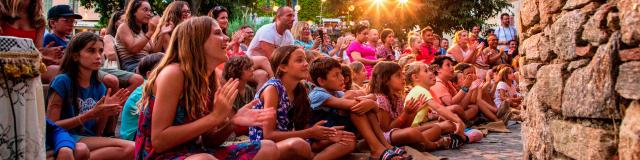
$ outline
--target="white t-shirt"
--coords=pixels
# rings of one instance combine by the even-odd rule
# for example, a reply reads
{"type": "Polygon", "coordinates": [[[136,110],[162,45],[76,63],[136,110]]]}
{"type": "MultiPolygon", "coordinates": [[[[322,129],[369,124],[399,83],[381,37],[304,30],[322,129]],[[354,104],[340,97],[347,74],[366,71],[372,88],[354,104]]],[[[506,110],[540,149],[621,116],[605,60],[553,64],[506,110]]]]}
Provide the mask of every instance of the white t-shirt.
{"type": "MultiPolygon", "coordinates": [[[[283,35],[278,34],[277,32],[275,23],[271,23],[266,25],[265,25],[258,29],[254,37],[249,46],[246,54],[249,56],[253,56],[253,50],[259,46],[259,42],[264,42],[272,44],[276,46],[276,48],[287,45],[294,45],[294,38],[292,34],[289,30],[286,30],[283,35]]],[[[256,55],[262,55],[262,53],[260,53],[256,55]]]]}
{"type": "Polygon", "coordinates": [[[504,51],[507,52],[508,50],[508,44],[506,44],[507,43],[512,40],[517,39],[517,31],[516,29],[512,27],[508,27],[498,26],[494,31],[499,41],[500,42],[504,42],[506,45],[499,45],[498,48],[504,48],[504,51]]]}

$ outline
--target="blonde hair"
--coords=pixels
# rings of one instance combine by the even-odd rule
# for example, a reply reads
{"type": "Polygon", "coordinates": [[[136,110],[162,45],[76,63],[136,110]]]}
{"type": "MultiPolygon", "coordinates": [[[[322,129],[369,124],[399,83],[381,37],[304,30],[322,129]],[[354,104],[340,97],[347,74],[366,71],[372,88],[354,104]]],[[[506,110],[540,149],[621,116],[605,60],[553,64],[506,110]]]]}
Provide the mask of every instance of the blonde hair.
{"type": "Polygon", "coordinates": [[[178,64],[184,75],[184,87],[182,92],[184,99],[187,115],[191,119],[197,119],[208,114],[212,108],[213,102],[213,95],[218,85],[216,79],[215,74],[208,75],[207,63],[204,50],[204,44],[211,34],[213,27],[219,26],[213,18],[205,16],[191,18],[183,22],[176,27],[171,37],[170,43],[166,53],[155,69],[151,73],[148,82],[144,87],[143,99],[138,105],[139,111],[143,111],[153,93],[153,88],[160,73],[164,68],[171,64],[178,64]]]}
{"type": "Polygon", "coordinates": [[[303,21],[299,21],[295,23],[295,24],[291,30],[292,33],[295,39],[298,40],[302,39],[302,33],[304,29],[305,26],[309,26],[309,24],[307,22],[303,21]]]}
{"type": "Polygon", "coordinates": [[[498,74],[499,78],[499,82],[500,81],[504,82],[510,85],[511,83],[512,82],[508,80],[508,75],[509,73],[513,73],[513,71],[511,67],[507,66],[499,70],[498,74]]]}
{"type": "Polygon", "coordinates": [[[428,67],[429,66],[424,63],[420,62],[413,62],[403,67],[404,69],[404,74],[405,80],[407,84],[408,85],[413,86],[411,87],[415,86],[414,82],[412,78],[413,75],[418,73],[423,70],[426,70],[428,67]]]}
{"type": "Polygon", "coordinates": [[[453,45],[457,45],[458,41],[459,43],[459,41],[461,37],[462,39],[461,34],[468,31],[465,30],[458,30],[460,31],[456,31],[454,35],[453,41],[453,45]]]}

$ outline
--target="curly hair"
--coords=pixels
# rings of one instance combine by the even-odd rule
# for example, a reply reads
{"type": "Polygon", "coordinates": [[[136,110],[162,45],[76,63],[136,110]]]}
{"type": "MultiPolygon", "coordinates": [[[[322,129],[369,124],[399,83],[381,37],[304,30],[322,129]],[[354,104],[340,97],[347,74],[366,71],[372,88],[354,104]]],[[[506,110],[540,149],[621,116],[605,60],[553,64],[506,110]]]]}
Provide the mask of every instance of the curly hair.
{"type": "Polygon", "coordinates": [[[232,78],[241,78],[243,71],[252,69],[253,63],[253,62],[249,57],[245,56],[232,56],[224,65],[224,69],[222,75],[225,80],[228,80],[232,78]]]}

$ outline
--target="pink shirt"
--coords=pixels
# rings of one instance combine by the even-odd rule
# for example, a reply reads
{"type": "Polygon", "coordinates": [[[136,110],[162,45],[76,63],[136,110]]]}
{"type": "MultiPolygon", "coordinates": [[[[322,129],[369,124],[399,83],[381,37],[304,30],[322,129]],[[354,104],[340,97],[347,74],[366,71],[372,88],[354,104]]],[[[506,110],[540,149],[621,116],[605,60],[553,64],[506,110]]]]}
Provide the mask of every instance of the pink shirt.
{"type": "MultiPolygon", "coordinates": [[[[355,51],[360,53],[362,58],[370,60],[376,60],[376,50],[373,48],[367,45],[361,43],[356,40],[350,44],[346,50],[347,56],[348,56],[350,61],[354,63],[354,60],[351,55],[351,52],[355,51]]],[[[373,66],[374,65],[369,64],[365,64],[363,63],[365,67],[365,69],[367,73],[367,77],[370,77],[372,72],[373,66]]]]}

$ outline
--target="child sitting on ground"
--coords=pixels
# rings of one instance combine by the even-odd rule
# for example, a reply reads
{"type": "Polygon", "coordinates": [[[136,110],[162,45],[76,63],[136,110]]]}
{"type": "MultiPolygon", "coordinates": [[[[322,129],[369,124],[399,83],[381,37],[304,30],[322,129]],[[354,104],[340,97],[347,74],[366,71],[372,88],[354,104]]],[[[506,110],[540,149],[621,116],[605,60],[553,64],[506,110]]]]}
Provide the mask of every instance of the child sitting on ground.
{"type": "Polygon", "coordinates": [[[276,141],[281,157],[288,159],[337,159],[351,153],[355,145],[355,138],[352,134],[348,134],[337,127],[327,127],[321,126],[327,121],[321,121],[315,124],[311,124],[310,120],[311,114],[310,102],[307,96],[307,88],[301,81],[307,79],[309,74],[308,67],[304,50],[292,45],[290,46],[283,46],[276,49],[273,54],[270,62],[276,76],[265,83],[263,87],[258,91],[255,98],[259,102],[253,107],[256,109],[272,109],[277,110],[277,117],[263,125],[263,127],[250,127],[249,132],[250,140],[255,141],[265,139],[276,141]]]}
{"type": "Polygon", "coordinates": [[[87,147],[91,149],[92,156],[108,159],[134,159],[134,142],[113,138],[102,137],[109,117],[118,115],[129,91],[125,89],[121,89],[112,94],[111,89],[107,90],[103,83],[98,80],[98,71],[102,65],[102,53],[104,45],[102,39],[96,34],[89,32],[83,32],[78,34],[70,41],[63,58],[60,68],[60,74],[55,77],[51,83],[48,98],[47,117],[57,125],[67,130],[76,142],[87,144],[87,147]]]}
{"type": "MultiPolygon", "coordinates": [[[[133,141],[135,139],[135,135],[138,129],[138,121],[139,117],[138,106],[138,102],[142,96],[143,88],[145,81],[142,85],[136,88],[129,96],[125,104],[121,113],[120,120],[120,138],[127,140],[133,141]]],[[[160,61],[164,54],[160,53],[154,53],[143,58],[138,66],[137,70],[138,74],[143,75],[144,79],[146,80],[151,72],[160,61]]]]}
{"type": "MultiPolygon", "coordinates": [[[[224,70],[222,74],[225,81],[229,81],[231,79],[237,79],[239,84],[238,85],[238,95],[234,101],[233,106],[234,111],[236,111],[245,104],[246,104],[252,101],[256,92],[255,88],[252,87],[247,83],[252,79],[254,71],[253,66],[253,61],[249,57],[245,56],[232,56],[224,65],[224,70]]],[[[234,129],[236,136],[244,135],[248,135],[248,127],[243,127],[237,126],[234,129]]]]}
{"type": "Polygon", "coordinates": [[[215,137],[207,137],[216,134],[220,128],[236,125],[243,126],[254,126],[261,125],[266,121],[273,118],[274,110],[253,110],[249,108],[256,102],[249,103],[236,112],[232,110],[232,100],[236,98],[238,81],[232,80],[222,85],[218,83],[214,72],[215,67],[227,60],[223,47],[226,43],[226,37],[216,22],[211,17],[195,17],[180,23],[175,29],[165,56],[151,73],[148,81],[145,86],[139,110],[140,114],[138,128],[136,135],[136,159],[267,159],[278,158],[277,148],[274,142],[268,140],[248,142],[226,146],[213,144],[207,139],[227,139],[221,136],[215,137]]]}
{"type": "MultiPolygon", "coordinates": [[[[497,108],[486,101],[481,97],[486,92],[486,88],[481,88],[484,86],[487,86],[482,84],[485,83],[482,79],[475,79],[471,84],[469,88],[470,94],[470,104],[476,104],[481,115],[483,117],[482,120],[476,121],[476,123],[483,121],[490,120],[488,121],[494,122],[501,121],[500,117],[496,116],[497,108]]],[[[456,65],[455,64],[454,69],[455,73],[459,75],[458,78],[458,86],[465,86],[467,81],[463,78],[472,76],[477,78],[476,74],[476,70],[474,66],[468,63],[460,63],[456,65]]]]}
{"type": "Polygon", "coordinates": [[[352,90],[364,90],[368,87],[365,87],[365,80],[367,80],[366,74],[366,70],[364,68],[364,64],[363,64],[360,62],[354,62],[350,64],[350,68],[351,68],[353,72],[352,77],[352,90]]]}
{"type": "Polygon", "coordinates": [[[390,158],[404,155],[397,154],[396,150],[403,154],[405,152],[401,149],[393,146],[382,138],[383,134],[375,115],[377,106],[374,101],[366,99],[359,100],[349,99],[345,98],[344,88],[344,78],[341,73],[341,68],[340,64],[337,60],[326,57],[318,59],[311,64],[310,70],[312,79],[316,87],[310,92],[309,97],[311,101],[311,107],[313,110],[312,123],[320,121],[328,121],[325,125],[329,127],[336,126],[345,126],[345,131],[354,132],[359,132],[368,144],[372,151],[370,157],[386,157],[390,158]]]}
{"type": "MultiPolygon", "coordinates": [[[[425,96],[426,104],[420,108],[411,125],[413,127],[425,128],[423,134],[426,132],[436,136],[436,139],[440,134],[447,133],[463,133],[465,127],[464,122],[454,113],[447,108],[456,108],[461,109],[460,106],[455,105],[455,106],[446,107],[437,99],[432,98],[433,93],[428,89],[435,84],[435,80],[434,67],[430,67],[422,62],[415,62],[406,66],[405,71],[405,80],[409,86],[413,86],[405,98],[405,105],[412,99],[416,99],[420,96],[425,96]],[[440,117],[445,121],[430,121],[428,115],[434,111],[440,117]],[[432,128],[436,128],[429,132],[428,128],[432,128]]],[[[425,146],[429,149],[436,149],[438,147],[456,148],[463,143],[455,141],[446,146],[425,146]]],[[[457,139],[449,139],[453,141],[457,139]]],[[[447,140],[445,136],[445,141],[447,140]]]]}
{"type": "Polygon", "coordinates": [[[498,107],[500,109],[511,110],[510,112],[515,115],[512,115],[515,119],[519,119],[517,115],[519,114],[518,106],[522,102],[522,98],[518,92],[516,88],[517,86],[514,82],[514,76],[512,68],[507,66],[500,69],[498,73],[499,80],[496,86],[494,97],[494,102],[498,107]]]}
{"type": "MultiPolygon", "coordinates": [[[[438,130],[440,127],[418,127],[414,128],[410,127],[419,108],[424,105],[425,101],[424,95],[409,99],[405,104],[403,94],[405,84],[401,68],[396,62],[380,62],[374,68],[370,89],[371,93],[370,98],[375,98],[378,104],[380,111],[377,112],[377,116],[380,121],[381,127],[384,132],[384,138],[390,143],[396,145],[421,145],[427,148],[437,148],[438,146],[451,145],[451,142],[456,142],[456,145],[450,148],[456,148],[460,146],[460,142],[465,142],[464,133],[450,134],[451,141],[443,140],[436,144],[434,142],[438,140],[440,134],[435,134],[434,130],[438,130]]],[[[455,130],[460,132],[460,129],[455,130]]]]}
{"type": "Polygon", "coordinates": [[[85,160],[90,158],[90,152],[85,143],[76,143],[69,133],[64,129],[56,125],[52,120],[46,119],[46,139],[47,155],[47,159],[72,159],[85,160]]]}

